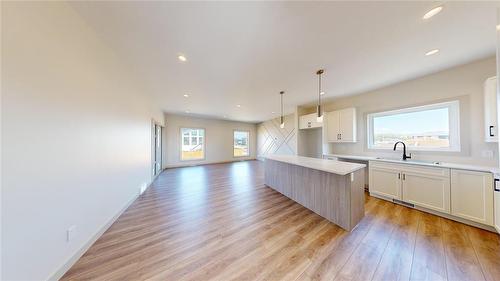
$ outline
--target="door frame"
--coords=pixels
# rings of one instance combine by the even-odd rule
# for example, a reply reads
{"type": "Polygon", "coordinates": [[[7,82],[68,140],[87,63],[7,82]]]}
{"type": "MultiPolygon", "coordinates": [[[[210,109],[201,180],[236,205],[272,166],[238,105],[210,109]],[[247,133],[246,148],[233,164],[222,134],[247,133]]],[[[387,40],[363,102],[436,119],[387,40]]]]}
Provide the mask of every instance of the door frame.
{"type": "Polygon", "coordinates": [[[162,173],[163,167],[163,141],[164,143],[163,136],[164,126],[160,123],[153,119],[151,119],[151,174],[151,181],[154,181],[158,175],[162,173]],[[157,173],[156,165],[157,161],[156,160],[157,151],[156,150],[156,131],[157,127],[160,127],[160,147],[159,145],[160,152],[159,156],[160,158],[160,163],[161,167],[157,173]]]}

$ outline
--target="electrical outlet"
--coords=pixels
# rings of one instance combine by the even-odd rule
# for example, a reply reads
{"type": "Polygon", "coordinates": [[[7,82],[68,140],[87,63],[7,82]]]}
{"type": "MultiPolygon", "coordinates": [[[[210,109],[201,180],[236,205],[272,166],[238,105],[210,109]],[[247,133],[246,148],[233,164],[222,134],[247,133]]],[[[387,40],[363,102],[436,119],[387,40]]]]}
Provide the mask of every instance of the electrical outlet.
{"type": "Polygon", "coordinates": [[[69,242],[73,239],[76,234],[76,225],[74,225],[70,226],[67,230],[66,237],[67,242],[69,242]]]}
{"type": "Polygon", "coordinates": [[[481,152],[481,156],[484,158],[486,158],[490,159],[494,158],[494,152],[491,150],[484,150],[481,152]]]}

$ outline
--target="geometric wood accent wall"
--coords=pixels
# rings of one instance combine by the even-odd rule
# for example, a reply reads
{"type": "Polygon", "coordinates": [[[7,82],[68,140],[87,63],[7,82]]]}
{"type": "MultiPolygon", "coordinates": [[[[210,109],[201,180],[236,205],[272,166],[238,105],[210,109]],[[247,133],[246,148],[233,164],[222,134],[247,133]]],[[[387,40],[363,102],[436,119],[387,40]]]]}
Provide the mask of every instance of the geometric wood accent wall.
{"type": "Polygon", "coordinates": [[[272,119],[259,124],[257,128],[257,140],[258,144],[257,151],[257,157],[259,158],[268,154],[277,154],[296,155],[297,139],[294,114],[285,115],[285,128],[280,129],[279,118],[272,119]]]}

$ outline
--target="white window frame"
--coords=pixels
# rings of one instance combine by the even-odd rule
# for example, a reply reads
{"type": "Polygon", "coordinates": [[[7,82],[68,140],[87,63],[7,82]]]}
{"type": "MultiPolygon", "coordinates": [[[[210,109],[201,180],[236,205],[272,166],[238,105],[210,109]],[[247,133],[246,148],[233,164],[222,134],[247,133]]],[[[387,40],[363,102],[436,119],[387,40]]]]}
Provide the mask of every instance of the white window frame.
{"type": "MultiPolygon", "coordinates": [[[[205,128],[184,127],[180,127],[179,129],[180,137],[179,161],[202,161],[206,159],[206,132],[205,128]],[[195,130],[203,130],[203,156],[202,158],[184,159],[183,160],[182,155],[183,149],[182,151],[184,138],[183,131],[184,129],[195,130]]],[[[193,137],[190,133],[188,137],[189,139],[190,144],[191,142],[191,138],[193,137]]],[[[197,140],[198,143],[199,141],[200,136],[196,136],[197,140]]]]}
{"type": "Polygon", "coordinates": [[[449,134],[449,140],[450,146],[445,148],[433,148],[425,147],[407,146],[408,149],[419,151],[444,152],[461,152],[460,137],[460,102],[457,100],[452,101],[426,105],[381,112],[367,114],[367,141],[368,149],[379,150],[392,150],[392,148],[378,146],[374,144],[374,118],[379,117],[392,115],[406,113],[410,113],[435,109],[448,108],[449,134]]]}
{"type": "Polygon", "coordinates": [[[249,157],[251,153],[250,150],[250,131],[248,130],[240,130],[236,129],[234,130],[233,131],[233,149],[232,147],[233,153],[233,158],[236,158],[249,157]],[[234,147],[235,149],[234,137],[236,132],[246,132],[248,136],[248,144],[247,142],[248,149],[248,153],[247,155],[237,156],[234,155],[234,147]]]}

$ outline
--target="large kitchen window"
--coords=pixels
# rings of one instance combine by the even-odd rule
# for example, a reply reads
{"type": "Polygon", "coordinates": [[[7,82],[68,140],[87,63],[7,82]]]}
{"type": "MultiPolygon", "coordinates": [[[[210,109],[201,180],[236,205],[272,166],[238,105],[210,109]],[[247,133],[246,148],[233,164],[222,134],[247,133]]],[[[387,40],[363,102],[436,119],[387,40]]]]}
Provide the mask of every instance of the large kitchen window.
{"type": "Polygon", "coordinates": [[[248,156],[250,155],[249,150],[249,131],[234,131],[233,140],[233,156],[236,157],[243,157],[248,156]]]}
{"type": "Polygon", "coordinates": [[[369,114],[367,115],[368,133],[368,149],[392,149],[396,141],[403,141],[411,150],[436,151],[460,151],[459,112],[459,101],[447,102],[422,106],[369,114]]]}
{"type": "Polygon", "coordinates": [[[181,160],[201,160],[205,158],[205,130],[197,128],[181,128],[181,160]]]}

